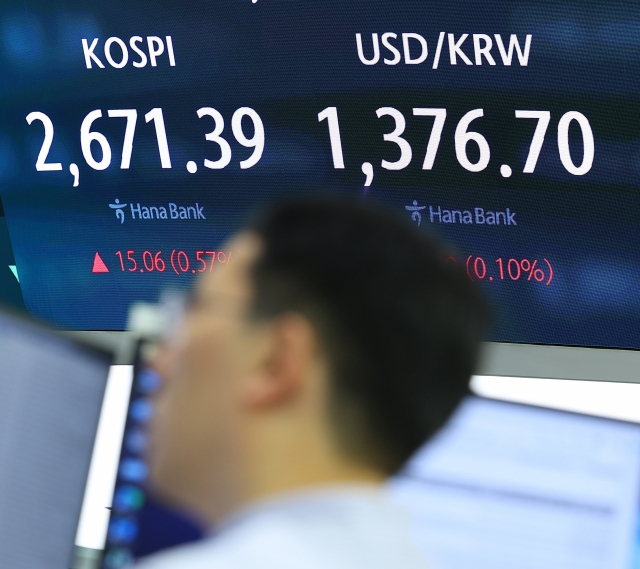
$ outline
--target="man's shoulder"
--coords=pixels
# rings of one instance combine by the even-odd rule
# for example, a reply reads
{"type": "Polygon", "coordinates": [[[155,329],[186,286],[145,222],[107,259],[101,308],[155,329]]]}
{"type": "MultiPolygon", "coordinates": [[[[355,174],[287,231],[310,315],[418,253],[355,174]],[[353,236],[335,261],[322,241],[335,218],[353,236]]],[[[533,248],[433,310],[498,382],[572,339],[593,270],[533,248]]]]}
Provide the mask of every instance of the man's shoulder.
{"type": "Polygon", "coordinates": [[[306,535],[304,531],[298,531],[275,522],[269,526],[241,528],[235,531],[228,531],[219,536],[208,538],[200,542],[179,547],[151,556],[140,563],[135,569],[250,569],[254,568],[267,569],[284,569],[303,566],[307,569],[327,569],[322,553],[306,535]]]}
{"type": "Polygon", "coordinates": [[[426,560],[411,538],[408,520],[387,501],[370,493],[351,492],[295,499],[253,511],[222,531],[218,536],[155,556],[140,565],[139,569],[298,569],[391,569],[397,567],[405,569],[426,569],[426,560]]]}
{"type": "Polygon", "coordinates": [[[427,569],[428,565],[422,554],[409,544],[385,544],[389,536],[382,535],[372,536],[366,540],[355,538],[352,543],[345,534],[344,539],[336,539],[330,530],[319,528],[319,535],[311,535],[307,530],[275,525],[255,531],[244,531],[206,539],[198,543],[180,547],[149,557],[135,569],[301,569],[328,569],[390,569],[401,566],[405,569],[427,569]]]}

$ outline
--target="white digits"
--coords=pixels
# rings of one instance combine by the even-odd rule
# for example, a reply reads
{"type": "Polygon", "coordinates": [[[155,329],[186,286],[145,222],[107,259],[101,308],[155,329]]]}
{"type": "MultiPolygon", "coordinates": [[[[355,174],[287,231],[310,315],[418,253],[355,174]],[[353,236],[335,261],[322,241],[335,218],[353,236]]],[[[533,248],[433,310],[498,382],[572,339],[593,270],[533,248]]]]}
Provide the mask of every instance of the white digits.
{"type": "Polygon", "coordinates": [[[440,142],[443,129],[447,114],[446,109],[436,108],[413,108],[413,116],[434,116],[434,123],[428,143],[425,158],[423,165],[423,170],[431,170],[433,166],[440,142]]]}
{"type": "Polygon", "coordinates": [[[461,166],[467,170],[473,172],[480,172],[486,168],[490,159],[490,148],[485,138],[480,134],[476,132],[467,132],[467,129],[472,121],[484,115],[483,109],[475,109],[465,114],[461,119],[456,128],[454,140],[456,156],[461,166]],[[466,148],[469,141],[474,141],[478,146],[480,155],[478,161],[474,164],[467,158],[466,148]]]}
{"type": "Polygon", "coordinates": [[[137,119],[137,111],[134,109],[124,109],[122,110],[109,110],[107,115],[111,118],[126,118],[127,120],[122,153],[121,164],[121,169],[128,169],[130,165],[135,131],[137,119]]]}
{"type": "Polygon", "coordinates": [[[160,108],[154,108],[145,115],[146,122],[154,121],[154,123],[159,151],[161,162],[162,169],[168,169],[172,168],[166,132],[162,109],[160,108]]]}
{"type": "Polygon", "coordinates": [[[95,120],[102,117],[102,110],[94,110],[88,114],[82,122],[80,131],[81,145],[82,152],[86,162],[92,168],[96,170],[105,170],[110,165],[112,156],[111,149],[107,140],[103,134],[96,132],[91,132],[91,126],[95,120]],[[100,161],[96,161],[92,155],[91,144],[95,141],[100,145],[102,152],[102,157],[100,161]]]}
{"type": "Polygon", "coordinates": [[[25,118],[30,126],[34,120],[39,120],[44,125],[44,140],[35,165],[37,171],[58,171],[62,170],[62,163],[47,163],[46,161],[54,136],[54,127],[50,118],[45,114],[41,112],[32,112],[25,118]]]}
{"type": "Polygon", "coordinates": [[[406,121],[401,112],[394,108],[388,107],[382,107],[376,111],[377,118],[384,116],[391,116],[395,122],[395,127],[394,131],[383,136],[383,140],[395,143],[400,149],[400,158],[395,162],[390,162],[382,159],[381,165],[384,169],[391,170],[401,170],[405,168],[410,164],[412,157],[412,150],[410,144],[400,136],[404,131],[406,127],[406,121]]]}
{"type": "Polygon", "coordinates": [[[213,161],[206,159],[204,161],[205,167],[212,169],[223,169],[231,162],[232,152],[229,143],[220,136],[224,129],[224,118],[217,110],[210,107],[203,107],[197,111],[198,117],[208,116],[214,119],[215,126],[213,131],[205,135],[206,140],[214,142],[218,144],[221,150],[221,155],[220,159],[213,161]]]}
{"type": "Polygon", "coordinates": [[[561,161],[567,171],[573,175],[580,176],[589,172],[593,164],[595,148],[593,134],[588,119],[582,113],[575,111],[571,111],[564,114],[561,118],[558,125],[558,147],[561,161]],[[573,120],[577,121],[581,129],[583,142],[583,159],[580,166],[575,166],[572,159],[569,147],[569,140],[568,133],[570,124],[573,120]]]}
{"type": "Polygon", "coordinates": [[[344,169],[345,167],[338,116],[336,107],[328,107],[318,114],[318,121],[321,122],[327,119],[328,123],[330,142],[334,167],[336,169],[344,169]]]}
{"type": "Polygon", "coordinates": [[[537,119],[538,121],[531,144],[528,156],[522,173],[533,173],[543,144],[545,135],[550,121],[550,111],[538,111],[516,110],[515,113],[516,118],[520,118],[537,119]]]}
{"type": "Polygon", "coordinates": [[[256,111],[247,107],[243,107],[235,111],[232,117],[232,130],[236,139],[241,145],[249,148],[254,147],[255,151],[248,159],[240,162],[241,169],[245,169],[250,168],[259,162],[263,152],[265,144],[265,136],[264,127],[260,117],[256,111]],[[242,128],[242,120],[244,116],[249,116],[253,122],[254,128],[254,134],[252,138],[246,137],[242,128]]]}

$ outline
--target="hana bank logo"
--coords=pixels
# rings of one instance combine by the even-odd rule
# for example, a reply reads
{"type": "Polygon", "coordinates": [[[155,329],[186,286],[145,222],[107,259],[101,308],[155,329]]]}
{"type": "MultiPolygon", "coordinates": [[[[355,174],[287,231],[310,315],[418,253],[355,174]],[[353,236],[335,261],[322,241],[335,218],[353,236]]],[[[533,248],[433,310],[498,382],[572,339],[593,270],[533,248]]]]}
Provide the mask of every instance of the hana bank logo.
{"type": "Polygon", "coordinates": [[[145,220],[207,220],[204,211],[206,207],[197,203],[189,205],[180,205],[172,202],[165,205],[167,207],[160,205],[143,205],[139,203],[124,204],[118,199],[114,199],[115,203],[108,204],[109,208],[115,211],[116,217],[123,225],[127,216],[125,212],[128,205],[132,221],[145,220]]]}
{"type": "Polygon", "coordinates": [[[115,212],[117,219],[119,219],[121,224],[123,224],[125,220],[125,215],[123,209],[129,204],[120,204],[120,203],[119,199],[115,199],[115,204],[109,204],[109,208],[116,210],[115,212]]]}

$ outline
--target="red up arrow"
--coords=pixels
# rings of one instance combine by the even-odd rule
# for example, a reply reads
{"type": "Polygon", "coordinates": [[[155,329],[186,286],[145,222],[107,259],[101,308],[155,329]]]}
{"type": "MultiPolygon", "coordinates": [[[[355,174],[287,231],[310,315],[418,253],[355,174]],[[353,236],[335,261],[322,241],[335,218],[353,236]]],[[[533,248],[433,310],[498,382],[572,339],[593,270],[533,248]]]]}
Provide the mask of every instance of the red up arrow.
{"type": "Polygon", "coordinates": [[[96,252],[95,255],[93,264],[92,273],[108,273],[109,269],[104,262],[98,252],[96,252]]]}

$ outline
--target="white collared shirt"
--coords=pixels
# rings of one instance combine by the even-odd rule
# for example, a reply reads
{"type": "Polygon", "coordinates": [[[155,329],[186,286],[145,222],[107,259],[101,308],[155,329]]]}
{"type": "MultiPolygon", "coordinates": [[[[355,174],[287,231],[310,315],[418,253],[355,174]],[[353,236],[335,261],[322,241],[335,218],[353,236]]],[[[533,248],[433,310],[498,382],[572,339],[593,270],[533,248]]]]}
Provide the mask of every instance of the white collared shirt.
{"type": "Polygon", "coordinates": [[[263,501],[240,512],[227,522],[216,535],[195,544],[186,545],[151,556],[138,565],[137,569],[397,569],[428,569],[428,563],[411,539],[409,519],[403,511],[389,501],[384,492],[373,487],[353,485],[292,493],[263,501]]]}

